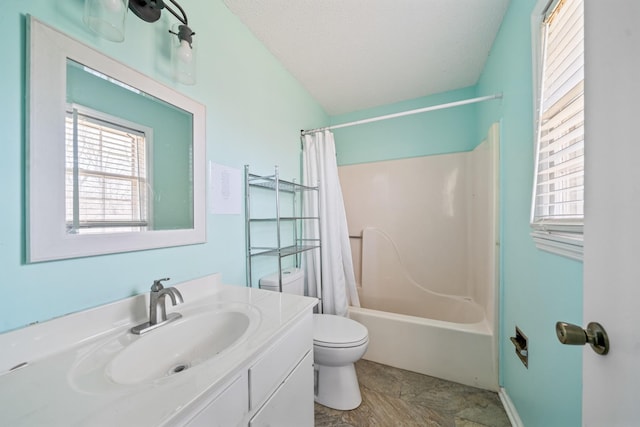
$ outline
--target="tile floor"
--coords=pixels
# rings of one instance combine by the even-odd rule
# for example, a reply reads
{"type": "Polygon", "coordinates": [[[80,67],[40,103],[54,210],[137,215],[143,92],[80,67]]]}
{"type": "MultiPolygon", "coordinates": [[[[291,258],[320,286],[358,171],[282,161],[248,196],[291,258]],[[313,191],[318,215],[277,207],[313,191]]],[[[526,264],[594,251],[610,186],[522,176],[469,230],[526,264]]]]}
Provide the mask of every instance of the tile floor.
{"type": "Polygon", "coordinates": [[[383,365],[365,360],[360,360],[356,365],[363,401],[359,407],[351,411],[338,411],[315,404],[315,427],[370,427],[411,426],[456,427],[507,427],[511,426],[500,400],[496,393],[467,386],[383,365]]]}

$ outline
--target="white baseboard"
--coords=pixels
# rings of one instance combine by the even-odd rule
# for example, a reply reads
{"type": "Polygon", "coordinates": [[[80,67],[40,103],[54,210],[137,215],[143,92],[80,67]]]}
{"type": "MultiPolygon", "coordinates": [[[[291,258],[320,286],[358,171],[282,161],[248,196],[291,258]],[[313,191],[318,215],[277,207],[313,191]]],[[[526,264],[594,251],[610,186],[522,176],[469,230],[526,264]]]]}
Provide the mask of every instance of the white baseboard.
{"type": "Polygon", "coordinates": [[[522,421],[520,418],[515,406],[509,397],[504,388],[501,387],[498,393],[504,407],[506,413],[513,427],[525,427],[522,421]]]}

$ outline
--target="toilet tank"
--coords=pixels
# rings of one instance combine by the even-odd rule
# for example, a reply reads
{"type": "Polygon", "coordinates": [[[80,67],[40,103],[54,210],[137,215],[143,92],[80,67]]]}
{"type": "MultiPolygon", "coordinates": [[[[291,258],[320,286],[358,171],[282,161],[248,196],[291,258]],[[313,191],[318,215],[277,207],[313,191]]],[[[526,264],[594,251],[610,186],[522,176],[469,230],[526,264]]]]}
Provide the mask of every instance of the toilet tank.
{"type": "MultiPolygon", "coordinates": [[[[287,268],[282,270],[282,289],[284,293],[287,293],[299,295],[304,295],[304,272],[298,268],[287,268]]],[[[268,290],[279,291],[279,278],[277,272],[259,279],[259,288],[268,290]]]]}

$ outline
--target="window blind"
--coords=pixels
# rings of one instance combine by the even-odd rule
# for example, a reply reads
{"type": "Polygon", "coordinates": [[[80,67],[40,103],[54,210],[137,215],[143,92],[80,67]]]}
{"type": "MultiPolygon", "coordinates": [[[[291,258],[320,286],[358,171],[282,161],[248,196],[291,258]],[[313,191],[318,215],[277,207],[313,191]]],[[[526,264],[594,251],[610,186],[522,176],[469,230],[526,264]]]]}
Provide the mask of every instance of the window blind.
{"type": "Polygon", "coordinates": [[[583,4],[581,0],[561,0],[547,13],[543,23],[543,66],[538,127],[536,170],[532,218],[534,226],[563,225],[582,225],[584,213],[584,27],[583,4]]]}
{"type": "Polygon", "coordinates": [[[94,117],[75,108],[67,112],[66,123],[66,218],[68,231],[76,233],[90,231],[99,232],[116,227],[121,231],[139,229],[148,225],[146,141],[144,133],[104,119],[94,117]]]}

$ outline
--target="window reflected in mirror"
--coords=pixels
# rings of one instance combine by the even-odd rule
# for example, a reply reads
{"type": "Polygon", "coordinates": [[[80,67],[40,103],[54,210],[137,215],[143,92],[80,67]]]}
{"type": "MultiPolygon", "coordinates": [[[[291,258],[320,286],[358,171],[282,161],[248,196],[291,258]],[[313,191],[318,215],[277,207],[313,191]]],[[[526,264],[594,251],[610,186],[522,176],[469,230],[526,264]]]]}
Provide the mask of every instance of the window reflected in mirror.
{"type": "Polygon", "coordinates": [[[110,232],[122,232],[145,231],[149,225],[149,195],[147,155],[148,149],[152,142],[152,130],[142,125],[125,122],[117,117],[111,116],[77,105],[69,105],[65,121],[66,136],[65,213],[67,232],[74,234],[110,232]]]}

